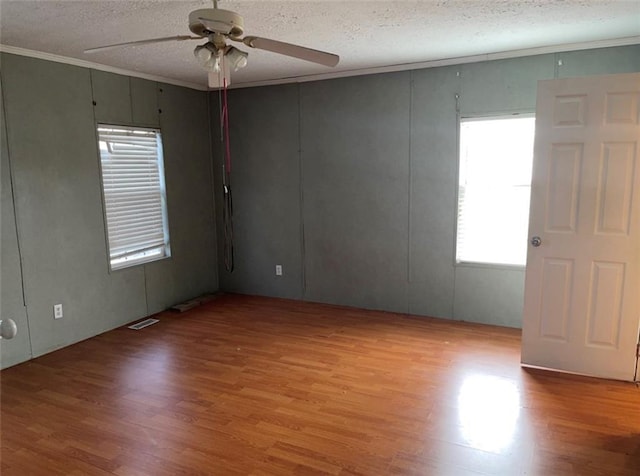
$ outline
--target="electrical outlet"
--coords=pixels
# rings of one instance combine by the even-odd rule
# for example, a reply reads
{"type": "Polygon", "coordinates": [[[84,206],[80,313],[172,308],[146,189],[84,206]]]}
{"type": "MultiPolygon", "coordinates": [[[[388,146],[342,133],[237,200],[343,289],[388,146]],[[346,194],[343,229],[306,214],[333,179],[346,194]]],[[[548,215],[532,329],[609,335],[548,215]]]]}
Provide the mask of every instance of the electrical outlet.
{"type": "Polygon", "coordinates": [[[55,319],[59,319],[63,317],[63,309],[62,304],[58,304],[54,305],[54,317],[55,319]]]}
{"type": "Polygon", "coordinates": [[[276,276],[282,276],[283,272],[283,270],[282,265],[276,265],[275,268],[275,272],[276,276]]]}

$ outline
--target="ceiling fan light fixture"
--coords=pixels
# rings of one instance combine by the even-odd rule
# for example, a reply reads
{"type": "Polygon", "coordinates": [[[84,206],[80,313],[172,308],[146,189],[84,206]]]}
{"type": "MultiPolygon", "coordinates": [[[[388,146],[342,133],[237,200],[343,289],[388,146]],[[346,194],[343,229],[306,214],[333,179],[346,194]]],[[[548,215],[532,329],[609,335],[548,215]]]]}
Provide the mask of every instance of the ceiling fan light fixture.
{"type": "Polygon", "coordinates": [[[229,47],[224,55],[234,69],[234,71],[243,68],[247,65],[248,59],[248,53],[242,51],[234,47],[229,47]]]}
{"type": "Polygon", "coordinates": [[[202,67],[207,71],[218,72],[220,71],[220,59],[223,53],[213,44],[209,42],[205,44],[196,46],[194,50],[194,55],[202,67]]]}
{"type": "Polygon", "coordinates": [[[209,61],[210,61],[213,55],[211,51],[206,48],[206,45],[200,45],[195,47],[194,51],[194,55],[200,64],[205,65],[209,61]]]}

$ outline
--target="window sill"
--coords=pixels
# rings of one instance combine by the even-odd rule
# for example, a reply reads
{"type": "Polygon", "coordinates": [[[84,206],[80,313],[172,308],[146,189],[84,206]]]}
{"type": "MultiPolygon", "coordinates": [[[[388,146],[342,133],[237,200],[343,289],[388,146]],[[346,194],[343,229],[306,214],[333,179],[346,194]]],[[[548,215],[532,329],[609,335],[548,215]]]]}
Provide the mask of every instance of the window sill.
{"type": "Polygon", "coordinates": [[[129,263],[113,268],[110,265],[109,272],[117,272],[125,270],[139,266],[149,264],[155,262],[166,260],[171,258],[171,254],[159,257],[155,256],[144,259],[139,259],[129,263]]]}
{"type": "Polygon", "coordinates": [[[462,262],[455,262],[454,265],[455,267],[468,268],[480,268],[502,270],[523,271],[527,270],[525,265],[506,264],[493,263],[471,262],[464,261],[462,262]]]}

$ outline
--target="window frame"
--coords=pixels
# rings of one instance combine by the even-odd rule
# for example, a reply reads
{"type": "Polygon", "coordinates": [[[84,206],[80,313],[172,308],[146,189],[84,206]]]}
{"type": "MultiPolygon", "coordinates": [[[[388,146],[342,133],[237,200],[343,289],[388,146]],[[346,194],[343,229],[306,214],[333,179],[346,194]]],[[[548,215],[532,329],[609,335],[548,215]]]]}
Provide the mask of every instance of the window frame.
{"type": "MultiPolygon", "coordinates": [[[[107,265],[109,273],[121,271],[138,266],[171,258],[172,254],[169,225],[168,198],[165,173],[163,135],[160,127],[154,126],[142,126],[124,123],[109,123],[102,121],[95,123],[95,128],[100,187],[101,194],[107,265]],[[100,143],[101,141],[100,128],[153,132],[156,134],[157,148],[157,160],[159,176],[159,187],[161,199],[162,220],[164,240],[161,253],[132,259],[128,263],[125,256],[125,262],[114,266],[111,254],[111,244],[109,236],[109,225],[107,211],[107,203],[105,191],[103,163],[100,143]]],[[[154,249],[140,249],[139,254],[148,253],[154,249]]]]}
{"type": "MultiPolygon", "coordinates": [[[[502,270],[509,270],[524,271],[528,263],[523,264],[495,263],[472,261],[458,261],[458,226],[460,199],[460,188],[461,148],[461,129],[463,121],[475,121],[526,118],[534,118],[534,149],[535,147],[535,121],[536,113],[535,109],[520,109],[515,111],[513,110],[488,112],[484,113],[473,113],[463,114],[459,110],[457,114],[456,135],[456,155],[457,155],[455,172],[456,176],[455,189],[454,230],[454,242],[452,259],[454,267],[502,270]]],[[[535,154],[535,150],[532,150],[532,154],[535,154]]]]}

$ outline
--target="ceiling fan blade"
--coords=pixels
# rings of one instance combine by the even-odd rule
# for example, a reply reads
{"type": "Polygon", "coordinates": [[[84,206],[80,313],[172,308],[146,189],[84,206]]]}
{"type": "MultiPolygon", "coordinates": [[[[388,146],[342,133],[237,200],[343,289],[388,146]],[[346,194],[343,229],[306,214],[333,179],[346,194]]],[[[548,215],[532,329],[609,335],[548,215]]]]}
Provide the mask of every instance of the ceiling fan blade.
{"type": "Polygon", "coordinates": [[[340,59],[338,55],[333,54],[296,45],[269,39],[251,36],[248,36],[241,40],[246,45],[253,48],[260,49],[312,62],[331,67],[336,66],[340,59]]]}
{"type": "Polygon", "coordinates": [[[164,42],[173,41],[196,40],[203,38],[201,37],[185,35],[180,35],[178,36],[166,37],[136,41],[114,44],[98,47],[88,49],[84,50],[84,53],[94,53],[122,47],[138,45],[143,45],[147,44],[164,42]]]}

